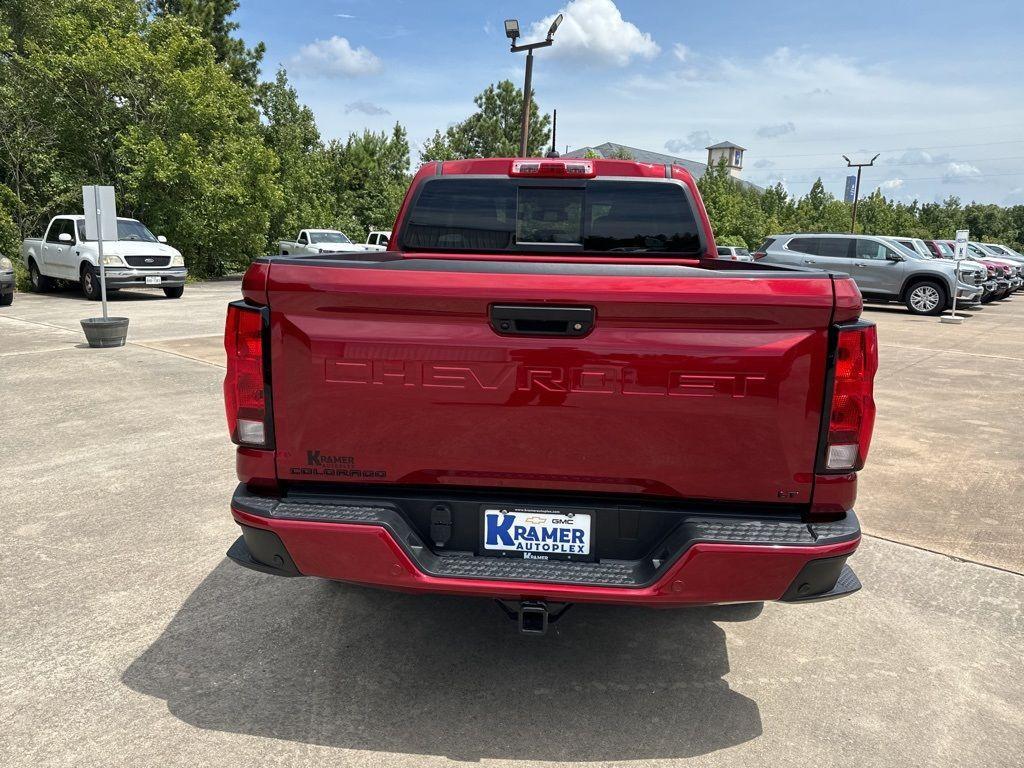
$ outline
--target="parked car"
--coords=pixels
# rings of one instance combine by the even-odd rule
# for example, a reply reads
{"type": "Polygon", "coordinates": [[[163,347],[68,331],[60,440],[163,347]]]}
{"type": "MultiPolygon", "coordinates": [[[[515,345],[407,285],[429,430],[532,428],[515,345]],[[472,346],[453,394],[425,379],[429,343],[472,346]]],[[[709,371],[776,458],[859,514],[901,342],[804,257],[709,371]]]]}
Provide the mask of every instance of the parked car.
{"type": "Polygon", "coordinates": [[[969,242],[968,248],[990,260],[1006,266],[1010,270],[1011,292],[1024,289],[1024,258],[1016,259],[1008,255],[1001,254],[997,250],[979,242],[969,242]]]}
{"type": "Polygon", "coordinates": [[[0,254],[0,306],[8,306],[12,304],[14,299],[15,283],[15,275],[12,263],[10,259],[0,254]]]}
{"type": "Polygon", "coordinates": [[[354,243],[341,231],[329,229],[301,229],[295,241],[279,241],[279,255],[306,255],[326,253],[365,251],[365,246],[354,243]]]}
{"type": "Polygon", "coordinates": [[[1020,263],[1024,263],[1024,256],[1016,251],[1002,244],[984,243],[983,245],[988,249],[1003,257],[1010,258],[1020,263]]]}
{"type": "MultiPolygon", "coordinates": [[[[996,264],[1003,272],[1001,279],[1001,295],[996,298],[1004,298],[1024,284],[1024,269],[1021,265],[1014,261],[1003,257],[999,257],[987,251],[979,243],[967,242],[967,254],[974,260],[983,259],[990,263],[996,264]]],[[[952,248],[956,245],[953,241],[947,241],[952,248]]]]}
{"type": "MultiPolygon", "coordinates": [[[[187,273],[181,252],[166,244],[166,238],[155,235],[137,219],[117,218],[118,240],[103,242],[106,286],[110,292],[123,288],[160,288],[168,298],[180,298],[183,294],[187,273]]],[[[28,269],[33,291],[44,292],[52,288],[55,280],[78,282],[86,298],[99,300],[101,296],[99,277],[98,242],[86,238],[85,219],[83,215],[61,215],[53,218],[47,228],[43,238],[27,238],[21,245],[21,256],[28,269]]]]}
{"type": "Polygon", "coordinates": [[[861,538],[853,508],[857,474],[867,455],[875,412],[871,383],[878,363],[875,326],[863,320],[857,285],[845,274],[719,260],[698,186],[683,168],[613,160],[487,159],[424,163],[407,193],[389,254],[259,258],[242,281],[243,298],[227,308],[225,401],[240,482],[230,506],[242,533],[227,553],[237,564],[275,575],[312,576],[408,591],[497,598],[527,631],[540,632],[573,601],[674,606],[776,600],[801,602],[844,596],[860,586],[846,562],[861,538]]]}
{"type": "Polygon", "coordinates": [[[729,260],[750,262],[755,261],[747,248],[728,246],[717,246],[717,258],[729,260]]]}
{"type": "Polygon", "coordinates": [[[933,255],[923,240],[918,238],[890,237],[888,239],[895,242],[925,258],[932,258],[933,255]]]}
{"type": "MultiPolygon", "coordinates": [[[[968,266],[972,268],[985,270],[986,276],[982,285],[984,293],[972,300],[958,300],[958,305],[969,306],[976,303],[986,303],[998,297],[1004,287],[999,281],[1002,276],[1002,272],[998,265],[991,265],[980,262],[976,259],[960,260],[959,267],[961,274],[964,267],[968,266]]],[[[935,254],[926,241],[918,238],[889,237],[887,240],[904,249],[928,259],[941,258],[935,254]]]]}
{"type": "MultiPolygon", "coordinates": [[[[986,269],[987,277],[984,286],[984,293],[980,300],[982,304],[1003,298],[1009,291],[1009,283],[1006,272],[1002,265],[991,261],[980,261],[972,259],[961,259],[959,264],[977,264],[986,269]]],[[[942,259],[948,261],[955,261],[955,250],[951,241],[933,240],[925,240],[925,244],[933,258],[942,259]]]]}
{"type": "Polygon", "coordinates": [[[984,292],[983,285],[987,276],[984,267],[963,265],[958,276],[954,265],[922,256],[878,236],[819,233],[790,233],[769,237],[754,256],[763,263],[797,266],[807,266],[844,272],[852,276],[867,302],[901,301],[914,314],[937,315],[950,308],[955,290],[958,301],[970,302],[980,299],[984,292]]]}
{"type": "Polygon", "coordinates": [[[379,251],[387,250],[393,233],[389,230],[377,231],[372,229],[367,236],[365,246],[366,250],[379,251]]]}

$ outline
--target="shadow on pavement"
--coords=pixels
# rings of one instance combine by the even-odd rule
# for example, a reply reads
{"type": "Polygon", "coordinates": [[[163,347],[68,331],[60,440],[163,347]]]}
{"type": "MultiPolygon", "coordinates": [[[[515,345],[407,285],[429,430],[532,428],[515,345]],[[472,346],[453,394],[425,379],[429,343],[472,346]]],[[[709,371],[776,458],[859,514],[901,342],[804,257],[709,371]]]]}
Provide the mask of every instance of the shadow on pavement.
{"type": "MultiPolygon", "coordinates": [[[[901,304],[884,305],[865,303],[863,307],[865,313],[881,313],[901,315],[914,319],[929,320],[937,320],[938,316],[918,315],[914,315],[901,304]]],[[[985,305],[977,305],[964,308],[958,306],[957,310],[957,314],[966,317],[971,317],[971,313],[982,311],[985,305]]],[[[952,313],[947,310],[942,314],[947,315],[952,313]]]]}
{"type": "Polygon", "coordinates": [[[763,732],[757,703],[730,689],[722,677],[729,669],[724,632],[713,622],[754,619],[761,606],[667,610],[577,605],[544,637],[523,637],[490,600],[405,595],[308,579],[279,579],[245,571],[225,560],[197,587],[158,639],[126,670],[122,681],[135,691],[166,700],[170,713],[195,727],[351,749],[440,756],[469,761],[497,758],[555,761],[639,760],[696,756],[752,740],[763,732]]]}

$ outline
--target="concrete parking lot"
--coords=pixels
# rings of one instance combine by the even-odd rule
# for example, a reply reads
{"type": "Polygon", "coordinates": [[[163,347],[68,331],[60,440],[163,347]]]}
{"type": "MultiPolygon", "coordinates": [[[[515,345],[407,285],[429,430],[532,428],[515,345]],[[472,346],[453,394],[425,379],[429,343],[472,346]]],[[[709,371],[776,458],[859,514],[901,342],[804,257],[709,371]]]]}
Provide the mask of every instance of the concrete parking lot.
{"type": "Polygon", "coordinates": [[[852,563],[865,588],[849,599],[809,606],[768,605],[674,611],[578,606],[546,638],[522,638],[489,601],[393,594],[305,579],[278,579],[238,568],[223,557],[237,530],[227,508],[236,477],[221,404],[223,305],[238,295],[238,282],[191,284],[181,300],[124,291],[110,304],[114,314],[131,317],[128,347],[88,350],[77,322],[100,308],[71,293],[18,295],[12,307],[0,309],[0,454],[4,568],[0,577],[0,751],[7,766],[439,765],[448,761],[687,765],[1019,766],[1024,755],[1024,498],[1019,479],[1024,467],[1024,296],[975,311],[963,326],[949,326],[890,307],[866,311],[879,327],[881,367],[876,386],[879,414],[869,465],[862,476],[858,512],[867,535],[852,563]]]}

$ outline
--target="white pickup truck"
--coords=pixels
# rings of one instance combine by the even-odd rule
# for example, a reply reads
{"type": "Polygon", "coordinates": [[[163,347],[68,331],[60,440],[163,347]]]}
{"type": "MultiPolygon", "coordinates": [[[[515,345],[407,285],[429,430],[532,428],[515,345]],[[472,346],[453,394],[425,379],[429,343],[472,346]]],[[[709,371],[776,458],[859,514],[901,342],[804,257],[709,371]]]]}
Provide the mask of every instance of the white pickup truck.
{"type": "Polygon", "coordinates": [[[392,235],[391,230],[371,230],[368,235],[364,248],[370,251],[384,251],[388,250],[389,245],[392,235]]]}
{"type": "MultiPolygon", "coordinates": [[[[117,218],[118,240],[103,242],[105,276],[108,292],[130,287],[162,289],[168,298],[182,297],[187,274],[182,254],[167,244],[165,238],[156,236],[137,219],[117,218]]],[[[20,254],[28,269],[33,291],[44,292],[52,288],[54,280],[78,281],[86,298],[97,300],[101,297],[97,241],[86,239],[85,218],[81,215],[63,215],[52,218],[43,237],[24,239],[20,254]]]]}
{"type": "Polygon", "coordinates": [[[364,251],[368,249],[363,245],[354,243],[341,231],[329,229],[301,229],[295,241],[279,241],[279,253],[286,256],[313,255],[324,253],[364,251]]]}

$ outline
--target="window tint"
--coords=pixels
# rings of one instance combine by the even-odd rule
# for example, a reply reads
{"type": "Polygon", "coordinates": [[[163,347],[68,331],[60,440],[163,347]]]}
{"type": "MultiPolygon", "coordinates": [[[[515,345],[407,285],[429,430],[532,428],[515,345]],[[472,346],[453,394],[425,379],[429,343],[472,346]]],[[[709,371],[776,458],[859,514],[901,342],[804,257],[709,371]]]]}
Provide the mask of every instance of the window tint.
{"type": "Polygon", "coordinates": [[[629,252],[644,251],[698,255],[701,251],[698,225],[683,189],[677,184],[596,180],[564,186],[523,183],[510,179],[462,179],[454,177],[427,181],[415,201],[402,236],[405,247],[414,250],[514,250],[521,244],[526,251],[544,247],[592,252],[629,252]]]}
{"type": "MultiPolygon", "coordinates": [[[[157,242],[157,238],[147,227],[137,220],[131,219],[117,219],[118,240],[138,241],[149,242],[157,242]]],[[[78,235],[80,241],[92,241],[86,238],[85,229],[85,220],[80,218],[77,222],[78,235]]]]}
{"type": "Polygon", "coordinates": [[[307,237],[307,233],[303,232],[299,235],[297,243],[302,243],[304,244],[308,242],[307,237]]]}
{"type": "Polygon", "coordinates": [[[729,247],[721,246],[717,246],[717,251],[718,255],[731,255],[731,250],[729,247]]]}
{"type": "Polygon", "coordinates": [[[597,182],[588,185],[586,198],[587,206],[587,230],[584,247],[591,251],[644,250],[697,254],[702,250],[696,220],[681,186],[663,183],[597,182]]]}
{"type": "Polygon", "coordinates": [[[850,242],[850,238],[823,238],[819,238],[818,249],[817,254],[824,257],[837,258],[849,258],[850,254],[849,246],[850,242]]]}
{"type": "Polygon", "coordinates": [[[314,231],[309,233],[310,244],[319,244],[323,243],[328,244],[350,244],[351,242],[347,236],[341,232],[323,231],[314,231]]]}
{"type": "Polygon", "coordinates": [[[812,255],[818,255],[818,250],[819,238],[803,237],[798,237],[790,240],[787,246],[789,250],[793,250],[812,255]]]}
{"type": "Polygon", "coordinates": [[[890,250],[884,245],[874,241],[863,239],[858,239],[856,249],[856,257],[862,259],[881,260],[885,260],[890,250]]]}
{"type": "Polygon", "coordinates": [[[528,244],[582,245],[582,218],[584,202],[584,192],[582,188],[564,189],[537,187],[523,187],[518,190],[517,202],[516,243],[528,244]]]}
{"type": "Polygon", "coordinates": [[[54,220],[48,232],[46,240],[51,243],[60,243],[59,235],[66,232],[70,235],[70,232],[67,226],[70,223],[65,219],[54,220]]]}
{"type": "Polygon", "coordinates": [[[761,244],[757,250],[759,252],[765,252],[774,245],[776,238],[766,238],[766,240],[761,244]]]}

